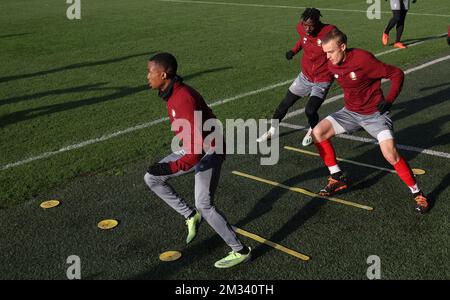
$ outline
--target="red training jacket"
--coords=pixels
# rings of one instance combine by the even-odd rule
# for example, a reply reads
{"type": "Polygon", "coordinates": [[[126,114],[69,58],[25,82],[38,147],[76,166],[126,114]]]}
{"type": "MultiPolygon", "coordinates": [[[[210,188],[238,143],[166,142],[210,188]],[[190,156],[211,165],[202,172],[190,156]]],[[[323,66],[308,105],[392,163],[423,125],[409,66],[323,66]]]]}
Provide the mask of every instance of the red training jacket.
{"type": "Polygon", "coordinates": [[[333,65],[329,60],[328,65],[329,70],[333,73],[336,80],[343,90],[344,94],[344,104],[347,109],[354,112],[366,115],[371,114],[377,111],[377,104],[384,99],[383,92],[381,88],[381,79],[388,79],[392,82],[389,91],[385,100],[392,104],[401,91],[404,79],[404,74],[401,69],[384,63],[375,58],[373,54],[363,49],[347,49],[345,61],[340,65],[333,65]]]}
{"type": "Polygon", "coordinates": [[[322,48],[322,39],[331,31],[336,28],[334,25],[324,24],[316,36],[307,35],[305,32],[301,20],[296,27],[299,35],[299,39],[295,45],[291,50],[296,54],[303,49],[304,53],[301,60],[302,73],[307,77],[309,81],[316,83],[321,82],[333,82],[333,77],[327,67],[327,58],[325,53],[322,48]]]}
{"type": "MultiPolygon", "coordinates": [[[[187,171],[196,165],[201,159],[206,151],[214,147],[214,142],[213,140],[207,149],[203,149],[203,143],[206,136],[211,132],[207,131],[203,131],[203,125],[207,119],[216,119],[216,117],[198,92],[189,86],[181,82],[175,82],[173,86],[173,90],[166,104],[169,117],[172,124],[178,119],[186,120],[190,125],[191,130],[190,141],[183,140],[181,135],[180,141],[183,143],[183,149],[187,152],[184,156],[177,160],[169,163],[170,168],[174,174],[180,170],[187,171]],[[198,124],[194,124],[195,111],[202,113],[202,119],[197,121],[198,124]],[[200,153],[194,151],[196,147],[200,149],[200,153]]],[[[180,136],[182,132],[183,126],[174,131],[175,135],[180,136]]]]}

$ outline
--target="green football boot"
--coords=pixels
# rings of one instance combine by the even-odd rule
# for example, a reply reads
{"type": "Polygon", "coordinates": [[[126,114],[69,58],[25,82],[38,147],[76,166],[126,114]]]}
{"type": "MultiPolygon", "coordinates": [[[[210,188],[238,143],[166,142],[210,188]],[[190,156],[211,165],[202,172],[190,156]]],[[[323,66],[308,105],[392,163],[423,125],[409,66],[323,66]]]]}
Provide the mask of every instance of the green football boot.
{"type": "Polygon", "coordinates": [[[186,221],[185,221],[188,228],[188,234],[186,239],[186,243],[189,244],[195,237],[197,233],[197,230],[201,221],[201,214],[198,212],[196,212],[194,216],[190,218],[186,219],[186,221]]]}
{"type": "Polygon", "coordinates": [[[251,249],[249,246],[249,250],[248,254],[239,254],[241,253],[235,251],[231,251],[227,256],[220,260],[215,263],[215,267],[218,268],[229,268],[248,261],[251,259],[251,249]]]}

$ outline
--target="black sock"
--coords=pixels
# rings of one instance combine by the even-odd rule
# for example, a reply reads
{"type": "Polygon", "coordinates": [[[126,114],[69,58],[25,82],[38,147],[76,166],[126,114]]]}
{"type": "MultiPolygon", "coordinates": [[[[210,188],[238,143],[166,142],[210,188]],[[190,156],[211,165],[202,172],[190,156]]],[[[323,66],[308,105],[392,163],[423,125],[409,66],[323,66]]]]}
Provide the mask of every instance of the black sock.
{"type": "Polygon", "coordinates": [[[195,216],[196,212],[196,210],[192,210],[194,211],[189,215],[187,219],[189,219],[195,216]]]}
{"type": "Polygon", "coordinates": [[[243,245],[243,248],[241,250],[237,251],[239,253],[243,255],[246,255],[250,253],[250,250],[247,246],[243,245]]]}
{"type": "Polygon", "coordinates": [[[419,195],[423,195],[423,193],[420,189],[418,192],[414,193],[413,194],[414,197],[417,197],[419,195]]]}
{"type": "Polygon", "coordinates": [[[344,172],[340,171],[339,172],[332,174],[331,175],[332,178],[336,180],[340,180],[343,175],[343,173],[344,172]]]}

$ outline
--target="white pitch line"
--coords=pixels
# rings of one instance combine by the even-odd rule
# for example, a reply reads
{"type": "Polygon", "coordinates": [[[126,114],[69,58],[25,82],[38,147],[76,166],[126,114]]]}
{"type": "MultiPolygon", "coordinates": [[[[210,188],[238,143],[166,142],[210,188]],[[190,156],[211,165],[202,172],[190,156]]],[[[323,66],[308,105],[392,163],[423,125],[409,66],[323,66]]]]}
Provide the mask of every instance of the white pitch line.
{"type": "MultiPolygon", "coordinates": [[[[195,4],[204,4],[217,5],[240,6],[265,8],[294,9],[304,9],[307,7],[297,6],[273,5],[241,3],[218,2],[200,1],[176,0],[157,0],[155,1],[164,2],[182,3],[195,4]]],[[[322,11],[329,11],[348,12],[367,13],[367,10],[340,9],[330,8],[324,8],[316,7],[322,11]]],[[[445,17],[450,18],[450,15],[435,14],[425,13],[412,13],[408,12],[408,15],[427,16],[441,17],[445,17]]],[[[392,14],[392,11],[381,11],[381,13],[386,14],[392,14]]]]}
{"type": "Polygon", "coordinates": [[[240,94],[236,96],[222,100],[220,100],[216,101],[208,105],[211,107],[217,106],[229,102],[245,97],[261,93],[278,87],[283,86],[292,82],[295,78],[288,80],[278,83],[262,88],[252,91],[246,93],[240,94]]]}
{"type": "MultiPolygon", "coordinates": [[[[375,54],[375,57],[377,57],[394,52],[401,50],[405,51],[404,50],[404,49],[403,49],[396,48],[392,49],[382,52],[378,54],[375,54]]],[[[424,41],[420,41],[410,44],[408,44],[407,47],[410,48],[424,43],[424,41]]]]}
{"type": "MultiPolygon", "coordinates": [[[[81,148],[89,145],[108,140],[115,137],[159,124],[168,120],[167,116],[166,118],[162,118],[146,123],[138,125],[119,131],[110,134],[106,134],[98,138],[91,139],[86,141],[61,148],[55,151],[46,152],[40,155],[32,157],[12,163],[0,166],[0,170],[4,170],[19,166],[38,160],[46,158],[65,152],[81,148]]],[[[294,78],[259,89],[221,100],[208,104],[212,107],[236,100],[245,97],[267,91],[290,83],[296,78],[294,78]]],[[[450,59],[450,55],[449,55],[405,71],[406,74],[422,69],[440,62],[450,59]]],[[[344,95],[339,95],[326,100],[324,104],[332,102],[342,98],[344,95]]],[[[286,118],[290,118],[303,112],[304,108],[286,115],[286,118]]],[[[380,52],[378,56],[383,55],[380,52]]]]}
{"type": "MultiPolygon", "coordinates": [[[[368,164],[355,161],[342,158],[336,157],[336,160],[352,164],[370,168],[379,170],[391,173],[396,173],[396,171],[391,169],[386,168],[368,164]]],[[[321,154],[310,151],[303,150],[288,146],[285,146],[284,149],[295,152],[313,156],[320,157],[320,155],[321,154]]]]}
{"type": "MultiPolygon", "coordinates": [[[[443,152],[426,149],[407,145],[397,144],[398,149],[406,150],[423,154],[445,158],[450,159],[450,153],[443,152]]],[[[363,142],[365,143],[378,144],[378,141],[374,139],[361,137],[352,135],[345,134],[341,134],[334,137],[345,139],[363,142]]],[[[305,130],[309,129],[309,127],[281,122],[280,126],[292,129],[301,130],[305,130]]]]}
{"type": "MultiPolygon", "coordinates": [[[[150,127],[169,120],[169,118],[165,117],[146,123],[138,125],[119,131],[109,134],[104,135],[98,138],[92,139],[76,144],[65,147],[58,150],[44,153],[40,155],[16,162],[12,163],[2,166],[0,170],[5,170],[14,167],[22,165],[33,161],[45,158],[64,152],[81,148],[91,144],[93,144],[111,139],[112,138],[145,128],[150,127]]],[[[238,99],[267,91],[287,84],[292,82],[294,80],[290,80],[282,82],[259,89],[245,93],[232,97],[221,100],[216,101],[209,105],[211,107],[221,105],[238,99]]]]}
{"type": "Polygon", "coordinates": [[[5,170],[14,167],[18,166],[37,160],[45,158],[64,152],[80,148],[96,143],[108,140],[112,138],[144,128],[161,123],[161,122],[169,120],[169,118],[162,118],[157,120],[147,123],[128,128],[126,129],[109,134],[104,135],[98,138],[92,139],[76,144],[65,147],[58,150],[44,153],[38,156],[33,157],[13,163],[8,164],[1,167],[1,170],[5,170]]]}

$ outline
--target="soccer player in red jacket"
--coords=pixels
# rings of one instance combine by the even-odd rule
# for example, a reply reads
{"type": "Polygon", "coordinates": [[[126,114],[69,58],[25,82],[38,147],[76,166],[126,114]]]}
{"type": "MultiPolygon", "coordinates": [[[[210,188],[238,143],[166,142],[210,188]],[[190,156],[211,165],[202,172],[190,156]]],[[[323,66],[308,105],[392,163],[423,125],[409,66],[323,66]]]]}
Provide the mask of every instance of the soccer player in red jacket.
{"type": "Polygon", "coordinates": [[[378,60],[370,53],[361,49],[347,49],[347,35],[334,28],[323,41],[322,45],[329,61],[328,66],[344,93],[344,108],[328,116],[315,127],[312,134],[316,146],[330,173],[327,185],[318,193],[328,196],[348,188],[348,183],[336,161],[336,156],[330,138],[338,134],[350,133],[363,129],[378,140],[384,158],[393,166],[401,180],[408,186],[412,193],[416,203],[415,210],[420,213],[426,213],[429,208],[428,200],[417,184],[411,169],[407,162],[397,151],[394,139],[393,125],[389,115],[390,107],[399,94],[403,85],[404,75],[402,70],[394,66],[386,64],[378,60]],[[381,79],[387,79],[391,81],[391,85],[388,94],[384,97],[381,87],[381,79]]]}
{"type": "Polygon", "coordinates": [[[315,8],[307,8],[303,13],[300,21],[297,26],[297,30],[299,35],[299,39],[293,48],[286,53],[286,58],[290,60],[303,49],[303,55],[301,61],[301,72],[289,88],[285,97],[274,112],[272,119],[278,122],[272,122],[272,127],[256,141],[263,142],[271,138],[276,132],[279,122],[285,117],[288,111],[300,98],[309,96],[309,100],[306,105],[305,110],[310,129],[304,138],[302,143],[304,147],[312,144],[311,130],[317,125],[319,118],[318,111],[326,96],[333,81],[332,74],[328,71],[326,55],[323,51],[321,46],[322,40],[328,32],[336,27],[333,25],[325,24],[320,21],[321,13],[315,8]]]}
{"type": "MultiPolygon", "coordinates": [[[[216,117],[207,105],[201,95],[191,87],[183,83],[181,78],[177,74],[177,62],[174,56],[168,53],[159,53],[149,59],[148,66],[148,72],[147,79],[151,88],[159,91],[159,96],[165,101],[169,117],[176,135],[181,138],[183,145],[182,150],[174,152],[150,167],[145,175],[144,180],[150,189],[176,211],[185,218],[188,229],[188,235],[185,243],[189,243],[195,238],[202,216],[210,225],[232,249],[229,255],[215,263],[216,268],[228,268],[249,260],[251,249],[245,246],[237,237],[231,226],[213,204],[214,193],[218,185],[222,163],[225,158],[225,150],[217,144],[221,143],[212,139],[207,142],[206,138],[211,132],[204,130],[203,125],[208,121],[215,121],[216,117]],[[168,183],[171,178],[190,173],[192,170],[195,174],[195,203],[196,209],[191,208],[188,204],[168,183]],[[183,135],[182,130],[174,124],[189,123],[191,129],[190,134],[183,135]],[[202,120],[195,116],[201,112],[202,120]]],[[[187,129],[183,127],[183,131],[187,129]]]]}

